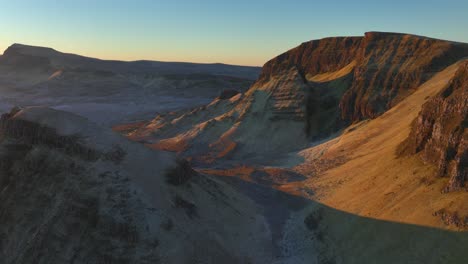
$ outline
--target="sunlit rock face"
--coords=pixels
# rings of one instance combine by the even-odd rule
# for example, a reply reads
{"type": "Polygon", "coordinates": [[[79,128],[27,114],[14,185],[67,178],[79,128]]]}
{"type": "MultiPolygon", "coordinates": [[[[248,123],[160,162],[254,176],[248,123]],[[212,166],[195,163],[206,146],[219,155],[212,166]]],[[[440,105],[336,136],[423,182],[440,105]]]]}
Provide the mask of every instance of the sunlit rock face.
{"type": "Polygon", "coordinates": [[[464,62],[460,67],[454,77],[447,86],[436,96],[425,103],[422,110],[413,125],[411,133],[409,137],[400,147],[403,153],[407,153],[411,154],[420,153],[422,158],[426,161],[437,165],[438,175],[444,177],[451,177],[445,189],[447,192],[462,189],[468,179],[468,62],[464,62]]]}
{"type": "Polygon", "coordinates": [[[367,32],[364,37],[346,37],[328,38],[307,42],[277,57],[266,63],[256,84],[260,86],[274,76],[285,72],[294,66],[304,77],[330,72],[338,71],[351,63],[355,63],[352,80],[340,103],[341,115],[343,119],[351,122],[378,116],[403,99],[412,92],[423,82],[427,80],[437,72],[468,55],[468,46],[465,44],[405,34],[378,32],[367,32]]]}
{"type": "Polygon", "coordinates": [[[342,118],[351,121],[361,120],[367,118],[373,118],[381,114],[399,102],[413,92],[421,84],[426,81],[436,73],[460,59],[468,55],[468,45],[460,43],[402,34],[370,32],[366,33],[356,58],[356,67],[354,71],[353,84],[343,97],[340,104],[342,118]]]}

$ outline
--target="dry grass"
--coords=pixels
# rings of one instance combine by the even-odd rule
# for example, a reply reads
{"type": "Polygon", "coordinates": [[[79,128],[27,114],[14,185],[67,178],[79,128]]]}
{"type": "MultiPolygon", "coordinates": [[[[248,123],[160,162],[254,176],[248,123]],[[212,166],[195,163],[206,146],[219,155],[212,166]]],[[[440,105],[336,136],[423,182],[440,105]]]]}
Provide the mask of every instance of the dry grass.
{"type": "Polygon", "coordinates": [[[322,83],[320,82],[328,82],[345,76],[351,72],[354,68],[356,64],[356,61],[353,61],[344,67],[336,71],[332,72],[323,73],[314,75],[315,76],[306,76],[307,80],[310,81],[322,83]]]}
{"type": "Polygon", "coordinates": [[[433,166],[425,164],[416,156],[398,159],[395,154],[398,145],[409,135],[411,123],[417,116],[423,103],[442,89],[446,85],[457,69],[458,63],[435,75],[431,80],[424,84],[413,94],[380,117],[347,131],[340,137],[334,140],[300,152],[306,161],[295,168],[296,171],[309,176],[311,171],[317,171],[315,166],[324,160],[333,160],[334,157],[345,156],[347,161],[343,164],[338,163],[304,182],[285,185],[280,189],[307,197],[302,191],[304,187],[318,191],[313,198],[331,207],[358,215],[387,220],[428,226],[448,228],[439,218],[432,216],[434,212],[444,208],[449,208],[453,211],[468,211],[468,193],[462,192],[442,195],[441,191],[447,179],[436,179],[429,184],[424,183],[427,179],[431,179],[435,171],[433,166]]]}

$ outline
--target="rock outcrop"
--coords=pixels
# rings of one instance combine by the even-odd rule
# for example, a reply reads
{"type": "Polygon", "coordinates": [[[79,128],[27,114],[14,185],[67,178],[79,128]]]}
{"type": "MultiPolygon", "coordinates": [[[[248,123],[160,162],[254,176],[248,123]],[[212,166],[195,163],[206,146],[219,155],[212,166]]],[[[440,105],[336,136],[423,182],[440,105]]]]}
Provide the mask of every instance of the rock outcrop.
{"type": "Polygon", "coordinates": [[[425,103],[417,119],[414,121],[411,133],[408,138],[400,146],[400,154],[413,154],[420,153],[421,157],[426,161],[436,165],[438,175],[444,177],[451,177],[444,191],[449,192],[465,187],[465,183],[468,179],[468,62],[464,62],[446,88],[436,96],[425,103]]]}

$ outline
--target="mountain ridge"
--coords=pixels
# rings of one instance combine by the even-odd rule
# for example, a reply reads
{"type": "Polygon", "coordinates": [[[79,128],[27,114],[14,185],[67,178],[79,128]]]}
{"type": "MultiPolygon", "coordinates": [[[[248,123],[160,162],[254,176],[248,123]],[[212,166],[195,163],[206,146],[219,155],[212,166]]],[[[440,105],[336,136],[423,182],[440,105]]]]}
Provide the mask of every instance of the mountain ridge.
{"type": "Polygon", "coordinates": [[[0,91],[3,95],[0,99],[0,111],[7,111],[15,106],[46,106],[73,112],[92,119],[100,123],[115,124],[120,122],[147,119],[156,112],[187,108],[203,104],[210,101],[227,89],[245,91],[258,76],[260,68],[256,67],[248,67],[219,64],[202,64],[147,61],[126,62],[120,61],[107,61],[71,54],[62,53],[50,48],[34,47],[16,44],[7,49],[4,55],[0,55],[0,91]]]}
{"type": "MultiPolygon", "coordinates": [[[[101,59],[70,53],[61,52],[52,48],[48,47],[37,46],[15,43],[8,47],[0,57],[0,61],[2,57],[17,54],[45,57],[64,57],[70,60],[84,60],[91,63],[112,64],[120,64],[124,65],[126,64],[134,66],[141,66],[160,67],[165,64],[171,66],[177,66],[190,67],[199,66],[207,68],[202,70],[206,72],[209,68],[215,66],[235,69],[238,68],[244,68],[253,70],[261,68],[257,66],[250,66],[236,65],[221,63],[204,63],[182,62],[166,61],[144,60],[133,60],[129,61],[101,59]]],[[[238,76],[242,78],[247,76],[238,76]]],[[[253,75],[249,75],[250,79],[253,75]]]]}
{"type": "MultiPolygon", "coordinates": [[[[182,113],[165,127],[149,132],[154,124],[149,121],[147,128],[137,129],[130,133],[132,138],[154,142],[152,146],[166,148],[173,143],[180,152],[180,146],[185,146],[181,151],[197,155],[203,153],[213,157],[222,153],[242,153],[242,149],[253,149],[263,154],[273,151],[285,152],[306,146],[310,140],[319,140],[338,132],[354,122],[376,118],[414,92],[422,84],[439,71],[468,56],[468,44],[445,41],[405,34],[370,32],[362,37],[346,37],[328,38],[306,42],[274,58],[265,64],[257,81],[233,103],[218,101],[193,111],[213,113],[191,125],[187,126],[185,132],[180,128],[170,130],[188,116],[182,113]],[[214,110],[216,105],[230,105],[224,111],[214,110]],[[165,130],[162,141],[158,136],[158,130],[165,130]],[[293,142],[287,141],[288,134],[295,138],[293,142]],[[272,138],[264,138],[265,134],[269,134],[272,138]],[[215,153],[208,154],[211,147],[215,153]]],[[[161,118],[157,117],[155,121],[160,122],[161,118]]],[[[235,158],[242,160],[242,155],[235,158]]]]}

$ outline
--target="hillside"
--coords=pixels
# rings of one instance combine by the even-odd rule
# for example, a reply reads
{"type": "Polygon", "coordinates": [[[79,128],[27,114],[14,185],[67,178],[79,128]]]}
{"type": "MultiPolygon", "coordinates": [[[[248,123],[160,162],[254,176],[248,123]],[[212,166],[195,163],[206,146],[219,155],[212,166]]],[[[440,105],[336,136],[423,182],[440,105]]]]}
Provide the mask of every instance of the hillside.
{"type": "MultiPolygon", "coordinates": [[[[465,191],[444,194],[445,186],[464,186],[464,177],[459,175],[466,175],[466,144],[456,144],[459,149],[454,158],[458,163],[442,159],[432,161],[420,158],[428,154],[437,155],[435,150],[428,151],[411,149],[406,155],[400,155],[401,144],[416,141],[414,137],[415,131],[420,129],[419,124],[426,116],[425,111],[447,90],[454,86],[459,87],[458,78],[466,78],[466,66],[468,62],[464,61],[453,65],[436,75],[418,88],[418,90],[392,109],[375,119],[358,123],[350,127],[340,136],[317,146],[303,150],[297,154],[304,159],[292,170],[306,176],[307,180],[281,186],[283,190],[319,200],[320,202],[335,208],[359,215],[392,221],[459,230],[465,230],[467,212],[466,201],[468,197],[465,191]],[[454,166],[454,170],[443,174],[437,173],[436,166],[454,166]],[[310,197],[307,193],[314,193],[310,197]]],[[[447,131],[445,127],[439,137],[449,140],[453,136],[463,141],[463,139],[447,131]]],[[[458,122],[452,129],[466,132],[466,126],[458,122]]],[[[429,138],[424,139],[437,146],[438,142],[429,138]]],[[[468,82],[464,81],[463,90],[467,89],[468,82]]],[[[445,154],[445,150],[441,146],[439,150],[445,154]]],[[[449,151],[450,146],[441,145],[449,151]]],[[[466,97],[460,97],[466,104],[466,97]]],[[[466,119],[466,113],[459,117],[466,119]]],[[[438,138],[435,132],[432,137],[438,138]]]]}
{"type": "Polygon", "coordinates": [[[2,224],[0,228],[0,257],[3,263],[186,263],[197,261],[203,263],[252,261],[256,263],[267,263],[272,257],[270,232],[265,220],[251,200],[217,179],[196,173],[183,163],[177,162],[173,155],[151,151],[138,144],[131,143],[110,131],[74,114],[41,107],[32,107],[2,115],[1,119],[0,174],[0,217],[2,224]],[[247,246],[241,241],[250,241],[247,246]]]}

